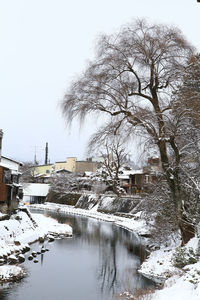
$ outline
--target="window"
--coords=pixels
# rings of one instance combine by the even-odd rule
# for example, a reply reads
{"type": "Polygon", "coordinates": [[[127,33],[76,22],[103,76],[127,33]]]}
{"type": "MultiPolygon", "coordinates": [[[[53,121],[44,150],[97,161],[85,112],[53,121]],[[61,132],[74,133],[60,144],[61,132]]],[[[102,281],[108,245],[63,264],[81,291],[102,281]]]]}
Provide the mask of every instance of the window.
{"type": "Polygon", "coordinates": [[[145,175],[145,184],[148,184],[149,182],[149,175],[145,175]]]}
{"type": "Polygon", "coordinates": [[[6,184],[11,183],[11,171],[8,169],[3,169],[3,183],[6,184]]]}

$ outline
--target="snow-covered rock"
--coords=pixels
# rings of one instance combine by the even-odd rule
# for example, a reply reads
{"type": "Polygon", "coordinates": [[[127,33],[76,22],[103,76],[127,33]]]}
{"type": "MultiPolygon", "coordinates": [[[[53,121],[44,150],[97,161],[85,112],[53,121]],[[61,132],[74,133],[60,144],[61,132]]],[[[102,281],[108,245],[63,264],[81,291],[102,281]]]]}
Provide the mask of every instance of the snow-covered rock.
{"type": "MultiPolygon", "coordinates": [[[[1,261],[0,274],[0,280],[5,281],[14,280],[15,278],[22,277],[24,272],[22,268],[16,268],[9,266],[2,265],[7,259],[9,263],[15,264],[24,261],[24,256],[21,254],[30,250],[29,243],[33,243],[41,238],[43,239],[50,234],[54,234],[58,235],[62,234],[62,237],[72,235],[72,229],[69,225],[65,224],[59,224],[56,220],[40,215],[34,214],[34,219],[30,212],[26,213],[25,210],[17,213],[17,215],[13,215],[9,220],[0,221],[0,257],[1,261]]],[[[30,260],[33,255],[28,258],[30,260]]]]}
{"type": "Polygon", "coordinates": [[[0,267],[0,281],[3,282],[10,281],[22,278],[24,276],[24,272],[22,268],[18,266],[5,265],[0,267]]]}

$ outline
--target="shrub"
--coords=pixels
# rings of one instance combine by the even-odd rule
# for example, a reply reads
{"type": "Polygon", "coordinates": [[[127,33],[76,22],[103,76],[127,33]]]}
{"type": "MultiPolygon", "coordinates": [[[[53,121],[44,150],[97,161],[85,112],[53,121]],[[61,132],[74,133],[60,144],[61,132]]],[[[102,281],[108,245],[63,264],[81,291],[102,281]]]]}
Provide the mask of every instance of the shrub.
{"type": "Polygon", "coordinates": [[[180,247],[176,248],[175,253],[174,253],[172,258],[172,262],[175,267],[182,268],[187,265],[193,264],[197,262],[199,260],[200,254],[200,241],[198,242],[198,246],[195,252],[191,247],[187,249],[186,247],[180,247]]]}

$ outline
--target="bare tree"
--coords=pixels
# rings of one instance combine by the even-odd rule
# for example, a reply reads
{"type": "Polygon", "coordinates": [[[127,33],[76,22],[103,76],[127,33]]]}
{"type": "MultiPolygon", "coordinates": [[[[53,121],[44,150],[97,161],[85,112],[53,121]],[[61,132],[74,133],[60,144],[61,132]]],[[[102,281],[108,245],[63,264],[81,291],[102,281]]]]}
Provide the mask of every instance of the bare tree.
{"type": "Polygon", "coordinates": [[[194,126],[199,130],[200,130],[200,97],[199,99],[200,91],[200,54],[199,54],[192,56],[189,60],[184,72],[183,83],[179,88],[176,94],[177,97],[179,101],[179,110],[181,106],[184,107],[184,108],[187,113],[188,117],[191,117],[193,121],[194,126]]]}
{"type": "Polygon", "coordinates": [[[176,143],[177,143],[180,155],[179,174],[181,180],[180,184],[182,193],[182,199],[184,203],[183,209],[187,208],[184,213],[193,216],[193,221],[197,223],[200,221],[199,214],[200,210],[200,142],[199,144],[200,138],[200,55],[195,55],[190,58],[184,72],[183,81],[176,93],[173,102],[172,100],[173,113],[176,118],[177,125],[176,136],[176,143]]]}
{"type": "Polygon", "coordinates": [[[66,172],[56,172],[52,174],[51,179],[51,183],[50,183],[52,191],[58,193],[62,195],[71,192],[79,192],[82,188],[83,190],[85,186],[90,187],[91,184],[90,183],[89,178],[88,181],[83,177],[76,173],[66,172]]]}
{"type": "Polygon", "coordinates": [[[184,38],[179,30],[173,27],[158,25],[149,25],[143,20],[139,20],[131,24],[124,26],[120,31],[113,35],[107,36],[102,36],[99,42],[97,56],[94,62],[91,62],[84,74],[72,84],[65,96],[62,104],[62,108],[64,115],[69,123],[76,117],[79,117],[82,121],[86,115],[92,113],[106,113],[109,117],[104,129],[105,130],[112,127],[117,135],[119,128],[123,128],[123,134],[128,136],[136,134],[140,134],[148,138],[151,144],[159,151],[163,170],[171,195],[173,206],[181,233],[183,245],[194,235],[194,231],[183,215],[183,210],[180,171],[181,156],[180,151],[176,142],[179,123],[172,110],[172,99],[173,92],[182,81],[182,75],[189,57],[193,54],[193,49],[190,45],[184,38]]]}
{"type": "Polygon", "coordinates": [[[20,168],[21,175],[20,177],[20,181],[24,183],[31,183],[35,181],[35,167],[33,163],[31,162],[23,162],[22,166],[20,168]]]}
{"type": "Polygon", "coordinates": [[[120,172],[122,172],[122,167],[126,166],[128,153],[126,147],[122,139],[115,135],[116,136],[104,132],[104,134],[100,131],[95,134],[91,137],[89,144],[89,149],[94,152],[96,148],[98,156],[99,154],[102,158],[101,167],[96,173],[100,175],[102,179],[113,192],[118,194],[126,192],[120,187],[119,176],[120,172]]]}

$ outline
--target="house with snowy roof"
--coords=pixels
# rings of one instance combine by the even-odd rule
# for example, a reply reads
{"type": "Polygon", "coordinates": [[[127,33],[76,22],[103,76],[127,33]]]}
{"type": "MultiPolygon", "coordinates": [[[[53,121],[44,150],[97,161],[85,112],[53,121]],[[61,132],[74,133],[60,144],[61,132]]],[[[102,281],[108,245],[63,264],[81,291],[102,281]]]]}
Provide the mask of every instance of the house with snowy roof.
{"type": "Polygon", "coordinates": [[[4,213],[11,212],[17,208],[21,191],[21,185],[19,184],[19,180],[20,174],[19,169],[21,165],[21,163],[7,157],[3,156],[2,156],[1,152],[2,144],[3,133],[1,129],[0,131],[0,211],[4,213]]]}
{"type": "Polygon", "coordinates": [[[119,174],[120,186],[125,189],[125,191],[129,194],[139,194],[145,192],[149,192],[151,189],[152,185],[156,183],[157,179],[157,175],[161,172],[162,169],[160,160],[158,157],[154,158],[153,159],[152,157],[148,159],[147,166],[146,166],[141,169],[136,170],[132,169],[128,170],[124,170],[119,174]]]}
{"type": "Polygon", "coordinates": [[[27,204],[40,203],[44,203],[50,188],[50,186],[49,184],[41,183],[23,183],[23,202],[27,204]]]}
{"type": "Polygon", "coordinates": [[[136,170],[132,169],[128,170],[124,170],[119,173],[120,186],[125,189],[126,193],[130,194],[134,194],[139,193],[142,191],[145,181],[146,178],[144,173],[143,170],[143,169],[136,170]]]}

